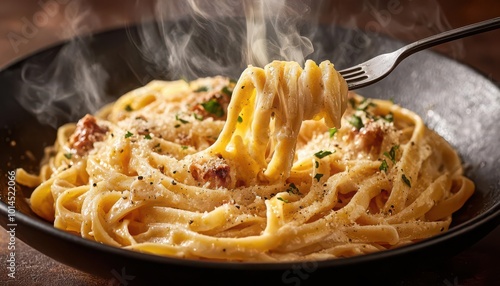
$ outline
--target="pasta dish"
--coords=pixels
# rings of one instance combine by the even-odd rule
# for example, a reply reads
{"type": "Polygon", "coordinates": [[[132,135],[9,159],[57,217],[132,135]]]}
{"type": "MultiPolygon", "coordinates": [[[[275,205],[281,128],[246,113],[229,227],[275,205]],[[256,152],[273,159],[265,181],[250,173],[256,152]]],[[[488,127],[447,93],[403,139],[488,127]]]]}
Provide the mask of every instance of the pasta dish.
{"type": "Polygon", "coordinates": [[[474,192],[474,184],[464,176],[459,156],[444,139],[426,127],[418,115],[388,100],[370,99],[348,91],[345,81],[328,60],[317,64],[309,60],[303,68],[296,62],[273,61],[263,68],[248,66],[237,82],[221,76],[202,78],[191,81],[155,81],[129,92],[94,115],[87,115],[78,122],[59,127],[55,144],[47,149],[39,174],[30,174],[21,168],[17,170],[17,182],[35,188],[29,200],[35,213],[58,228],[100,243],[153,254],[196,259],[235,261],[281,261],[316,260],[354,256],[394,248],[438,235],[448,229],[453,215],[474,192]]]}

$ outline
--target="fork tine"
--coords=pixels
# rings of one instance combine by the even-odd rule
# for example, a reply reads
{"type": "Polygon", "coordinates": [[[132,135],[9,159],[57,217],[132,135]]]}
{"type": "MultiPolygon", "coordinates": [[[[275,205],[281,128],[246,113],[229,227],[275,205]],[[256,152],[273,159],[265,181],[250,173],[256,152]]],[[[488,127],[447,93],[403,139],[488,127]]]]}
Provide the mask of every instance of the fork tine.
{"type": "Polygon", "coordinates": [[[355,66],[339,71],[339,73],[343,76],[345,76],[351,73],[356,72],[362,70],[362,67],[358,65],[359,66],[355,66]]]}
{"type": "Polygon", "coordinates": [[[348,74],[343,75],[341,74],[344,79],[346,80],[357,77],[366,73],[365,72],[364,70],[358,70],[360,71],[352,72],[348,74]]]}
{"type": "Polygon", "coordinates": [[[357,82],[370,78],[365,74],[363,73],[355,77],[348,78],[344,78],[348,84],[351,83],[357,82]]]}

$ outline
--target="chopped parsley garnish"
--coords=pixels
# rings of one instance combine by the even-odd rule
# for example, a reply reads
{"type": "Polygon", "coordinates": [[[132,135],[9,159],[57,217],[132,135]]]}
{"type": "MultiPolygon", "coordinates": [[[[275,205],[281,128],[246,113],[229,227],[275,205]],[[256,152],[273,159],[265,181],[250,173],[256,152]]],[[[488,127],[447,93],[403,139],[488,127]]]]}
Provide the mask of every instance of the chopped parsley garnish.
{"type": "Polygon", "coordinates": [[[126,109],[124,110],[130,112],[133,111],[133,109],[130,104],[127,104],[124,109],[126,109]]]}
{"type": "Polygon", "coordinates": [[[319,166],[319,162],[317,161],[315,161],[315,168],[318,168],[319,166]]]}
{"type": "Polygon", "coordinates": [[[175,127],[173,128],[178,128],[182,125],[179,124],[177,124],[173,126],[175,127]]]}
{"type": "Polygon", "coordinates": [[[393,114],[392,112],[389,112],[386,116],[382,117],[383,119],[389,122],[393,122],[394,119],[393,114]]]}
{"type": "Polygon", "coordinates": [[[193,91],[195,92],[204,92],[208,91],[208,87],[204,86],[202,86],[197,89],[193,91]]]}
{"type": "Polygon", "coordinates": [[[369,107],[373,106],[374,107],[377,105],[375,104],[368,99],[364,99],[357,108],[357,110],[366,111],[368,108],[369,107]]]}
{"type": "Polygon", "coordinates": [[[64,155],[67,159],[71,159],[72,157],[72,153],[65,153],[64,155]]]}
{"type": "Polygon", "coordinates": [[[179,117],[179,115],[176,115],[175,118],[176,120],[182,122],[180,123],[186,124],[190,122],[179,117]]]}
{"type": "Polygon", "coordinates": [[[314,154],[317,158],[321,159],[329,155],[333,154],[333,152],[329,151],[320,151],[314,154]]]}
{"type": "Polygon", "coordinates": [[[294,183],[290,183],[290,184],[287,190],[285,190],[289,193],[294,194],[300,194],[300,192],[297,187],[296,187],[294,183]]]}
{"type": "Polygon", "coordinates": [[[232,90],[231,90],[226,86],[222,88],[221,91],[223,93],[230,97],[232,96],[232,90]]]}
{"type": "Polygon", "coordinates": [[[380,172],[381,171],[387,172],[388,168],[388,165],[386,160],[383,160],[379,168],[380,172]]]}
{"type": "Polygon", "coordinates": [[[149,135],[151,134],[146,134],[144,137],[144,139],[150,140],[153,138],[149,135]]]}
{"type": "Polygon", "coordinates": [[[224,115],[224,111],[222,107],[218,101],[214,99],[210,99],[209,101],[202,103],[201,104],[206,111],[210,113],[219,117],[221,117],[224,115]]]}
{"type": "Polygon", "coordinates": [[[243,122],[243,118],[240,116],[238,116],[237,121],[238,123],[242,123],[243,122]]]}
{"type": "Polygon", "coordinates": [[[329,137],[331,138],[337,133],[338,129],[335,127],[331,128],[329,130],[329,137]]]}
{"type": "Polygon", "coordinates": [[[203,116],[196,113],[193,113],[194,118],[197,120],[202,121],[204,119],[203,116]]]}
{"type": "Polygon", "coordinates": [[[349,121],[349,123],[353,126],[358,130],[359,130],[364,127],[364,125],[361,118],[359,116],[355,115],[353,115],[349,121]]]}
{"type": "Polygon", "coordinates": [[[134,134],[129,131],[127,131],[126,135],[125,133],[125,138],[130,138],[128,137],[134,136],[132,135],[134,134]]]}
{"type": "Polygon", "coordinates": [[[399,145],[395,145],[393,146],[392,146],[389,152],[384,152],[383,155],[390,159],[393,163],[396,163],[396,150],[399,149],[399,145]]]}
{"type": "Polygon", "coordinates": [[[324,175],[325,174],[317,173],[314,177],[319,183],[320,180],[324,175]]]}
{"type": "Polygon", "coordinates": [[[356,100],[354,98],[350,98],[349,101],[350,104],[352,108],[355,108],[356,106],[356,100]]]}
{"type": "Polygon", "coordinates": [[[403,174],[402,177],[403,182],[408,186],[411,188],[411,183],[409,179],[404,175],[406,174],[403,174]]]}
{"type": "Polygon", "coordinates": [[[277,197],[277,199],[286,203],[290,202],[289,201],[283,198],[279,197],[277,197]]]}
{"type": "Polygon", "coordinates": [[[181,145],[181,149],[184,150],[188,149],[188,146],[183,145],[182,147],[181,145]]]}

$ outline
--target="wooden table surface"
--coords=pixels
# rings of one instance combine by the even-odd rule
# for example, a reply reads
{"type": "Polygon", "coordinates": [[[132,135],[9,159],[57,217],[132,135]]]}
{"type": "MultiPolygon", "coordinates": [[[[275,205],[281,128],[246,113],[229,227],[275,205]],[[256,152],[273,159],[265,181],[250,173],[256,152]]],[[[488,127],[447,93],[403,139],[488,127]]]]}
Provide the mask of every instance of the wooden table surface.
{"type": "MultiPolygon", "coordinates": [[[[61,0],[42,1],[20,0],[0,1],[0,68],[5,66],[23,56],[65,38],[71,37],[77,30],[68,33],[67,22],[68,18],[76,17],[90,11],[82,20],[88,21],[85,27],[93,31],[122,26],[150,16],[151,1],[141,1],[140,6],[134,1],[84,1],[85,9],[78,5],[81,1],[61,0]],[[27,22],[36,23],[34,30],[22,30],[27,22]]],[[[419,1],[419,6],[413,6],[411,0],[401,1],[371,1],[333,2],[327,6],[331,11],[331,16],[327,10],[324,18],[331,18],[333,14],[339,22],[352,24],[345,15],[358,15],[355,25],[365,27],[371,23],[379,24],[382,33],[405,40],[414,40],[431,34],[434,28],[445,29],[500,16],[500,1],[495,0],[473,1],[460,0],[454,1],[419,1]],[[398,27],[398,23],[409,22],[422,23],[424,18],[424,25],[413,25],[411,33],[398,27]],[[372,3],[380,3],[374,9],[372,3]],[[342,11],[341,16],[333,11],[342,11]]],[[[417,268],[414,273],[398,281],[387,281],[387,285],[500,285],[500,226],[495,230],[465,251],[432,269],[417,268]]],[[[16,248],[17,258],[16,279],[9,278],[5,267],[8,250],[8,234],[4,229],[0,229],[0,256],[2,262],[0,268],[0,285],[120,285],[117,279],[108,280],[93,276],[59,263],[35,250],[21,241],[17,241],[16,248]]],[[[500,32],[495,31],[460,40],[457,45],[444,45],[436,49],[478,70],[495,82],[500,82],[500,32]]]]}

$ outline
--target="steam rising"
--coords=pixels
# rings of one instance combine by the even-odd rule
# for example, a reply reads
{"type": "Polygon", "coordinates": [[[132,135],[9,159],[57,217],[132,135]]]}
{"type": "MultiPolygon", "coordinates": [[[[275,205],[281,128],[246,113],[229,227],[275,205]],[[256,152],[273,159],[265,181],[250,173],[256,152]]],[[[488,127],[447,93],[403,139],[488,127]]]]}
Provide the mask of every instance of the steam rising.
{"type": "Polygon", "coordinates": [[[303,63],[306,56],[313,52],[313,45],[308,37],[299,33],[305,17],[310,11],[310,7],[301,1],[255,1],[251,0],[243,1],[236,0],[228,1],[191,1],[157,1],[154,9],[157,22],[152,25],[143,25],[139,33],[139,39],[136,44],[146,61],[155,66],[155,70],[162,69],[173,78],[184,78],[191,79],[203,76],[224,75],[236,77],[248,64],[263,67],[272,60],[285,60],[303,63]]]}
{"type": "MultiPolygon", "coordinates": [[[[331,60],[339,68],[358,63],[373,55],[373,48],[378,45],[368,33],[384,33],[404,40],[406,34],[419,39],[451,28],[434,0],[418,1],[397,1],[403,9],[411,9],[414,17],[404,18],[398,17],[398,7],[389,7],[386,1],[361,0],[361,5],[348,5],[358,10],[352,11],[346,10],[345,1],[269,0],[228,0],[224,1],[184,0],[163,1],[157,0],[151,10],[155,21],[149,21],[152,15],[145,15],[143,23],[135,29],[128,29],[129,40],[135,45],[144,62],[144,69],[149,76],[136,78],[143,85],[154,78],[180,79],[191,79],[208,76],[223,75],[236,79],[249,64],[262,67],[273,60],[297,61],[301,64],[308,58],[318,61],[331,60]],[[339,37],[337,28],[333,24],[343,26],[344,32],[339,37]],[[428,33],[415,35],[415,31],[423,31],[428,33]]],[[[105,93],[110,75],[89,48],[92,37],[78,37],[62,47],[50,63],[29,61],[23,67],[24,89],[18,101],[36,116],[41,123],[56,127],[67,121],[76,121],[86,113],[93,113],[110,100],[105,93]]],[[[84,1],[72,0],[68,5],[66,18],[69,34],[80,35],[93,27],[98,27],[98,19],[90,8],[83,6],[84,1]]]]}
{"type": "MultiPolygon", "coordinates": [[[[63,123],[76,120],[86,113],[95,113],[106,101],[104,88],[109,77],[107,72],[93,57],[88,48],[88,43],[92,38],[77,37],[63,46],[51,61],[46,61],[53,56],[49,54],[26,62],[23,67],[22,74],[23,85],[21,95],[18,99],[21,105],[32,112],[42,124],[47,124],[53,127],[57,127],[63,123]]],[[[65,17],[72,20],[68,22],[66,33],[70,35],[81,35],[89,32],[89,27],[85,23],[91,22],[95,24],[99,20],[92,16],[89,9],[83,7],[79,1],[69,2],[65,12],[65,17]]]]}

